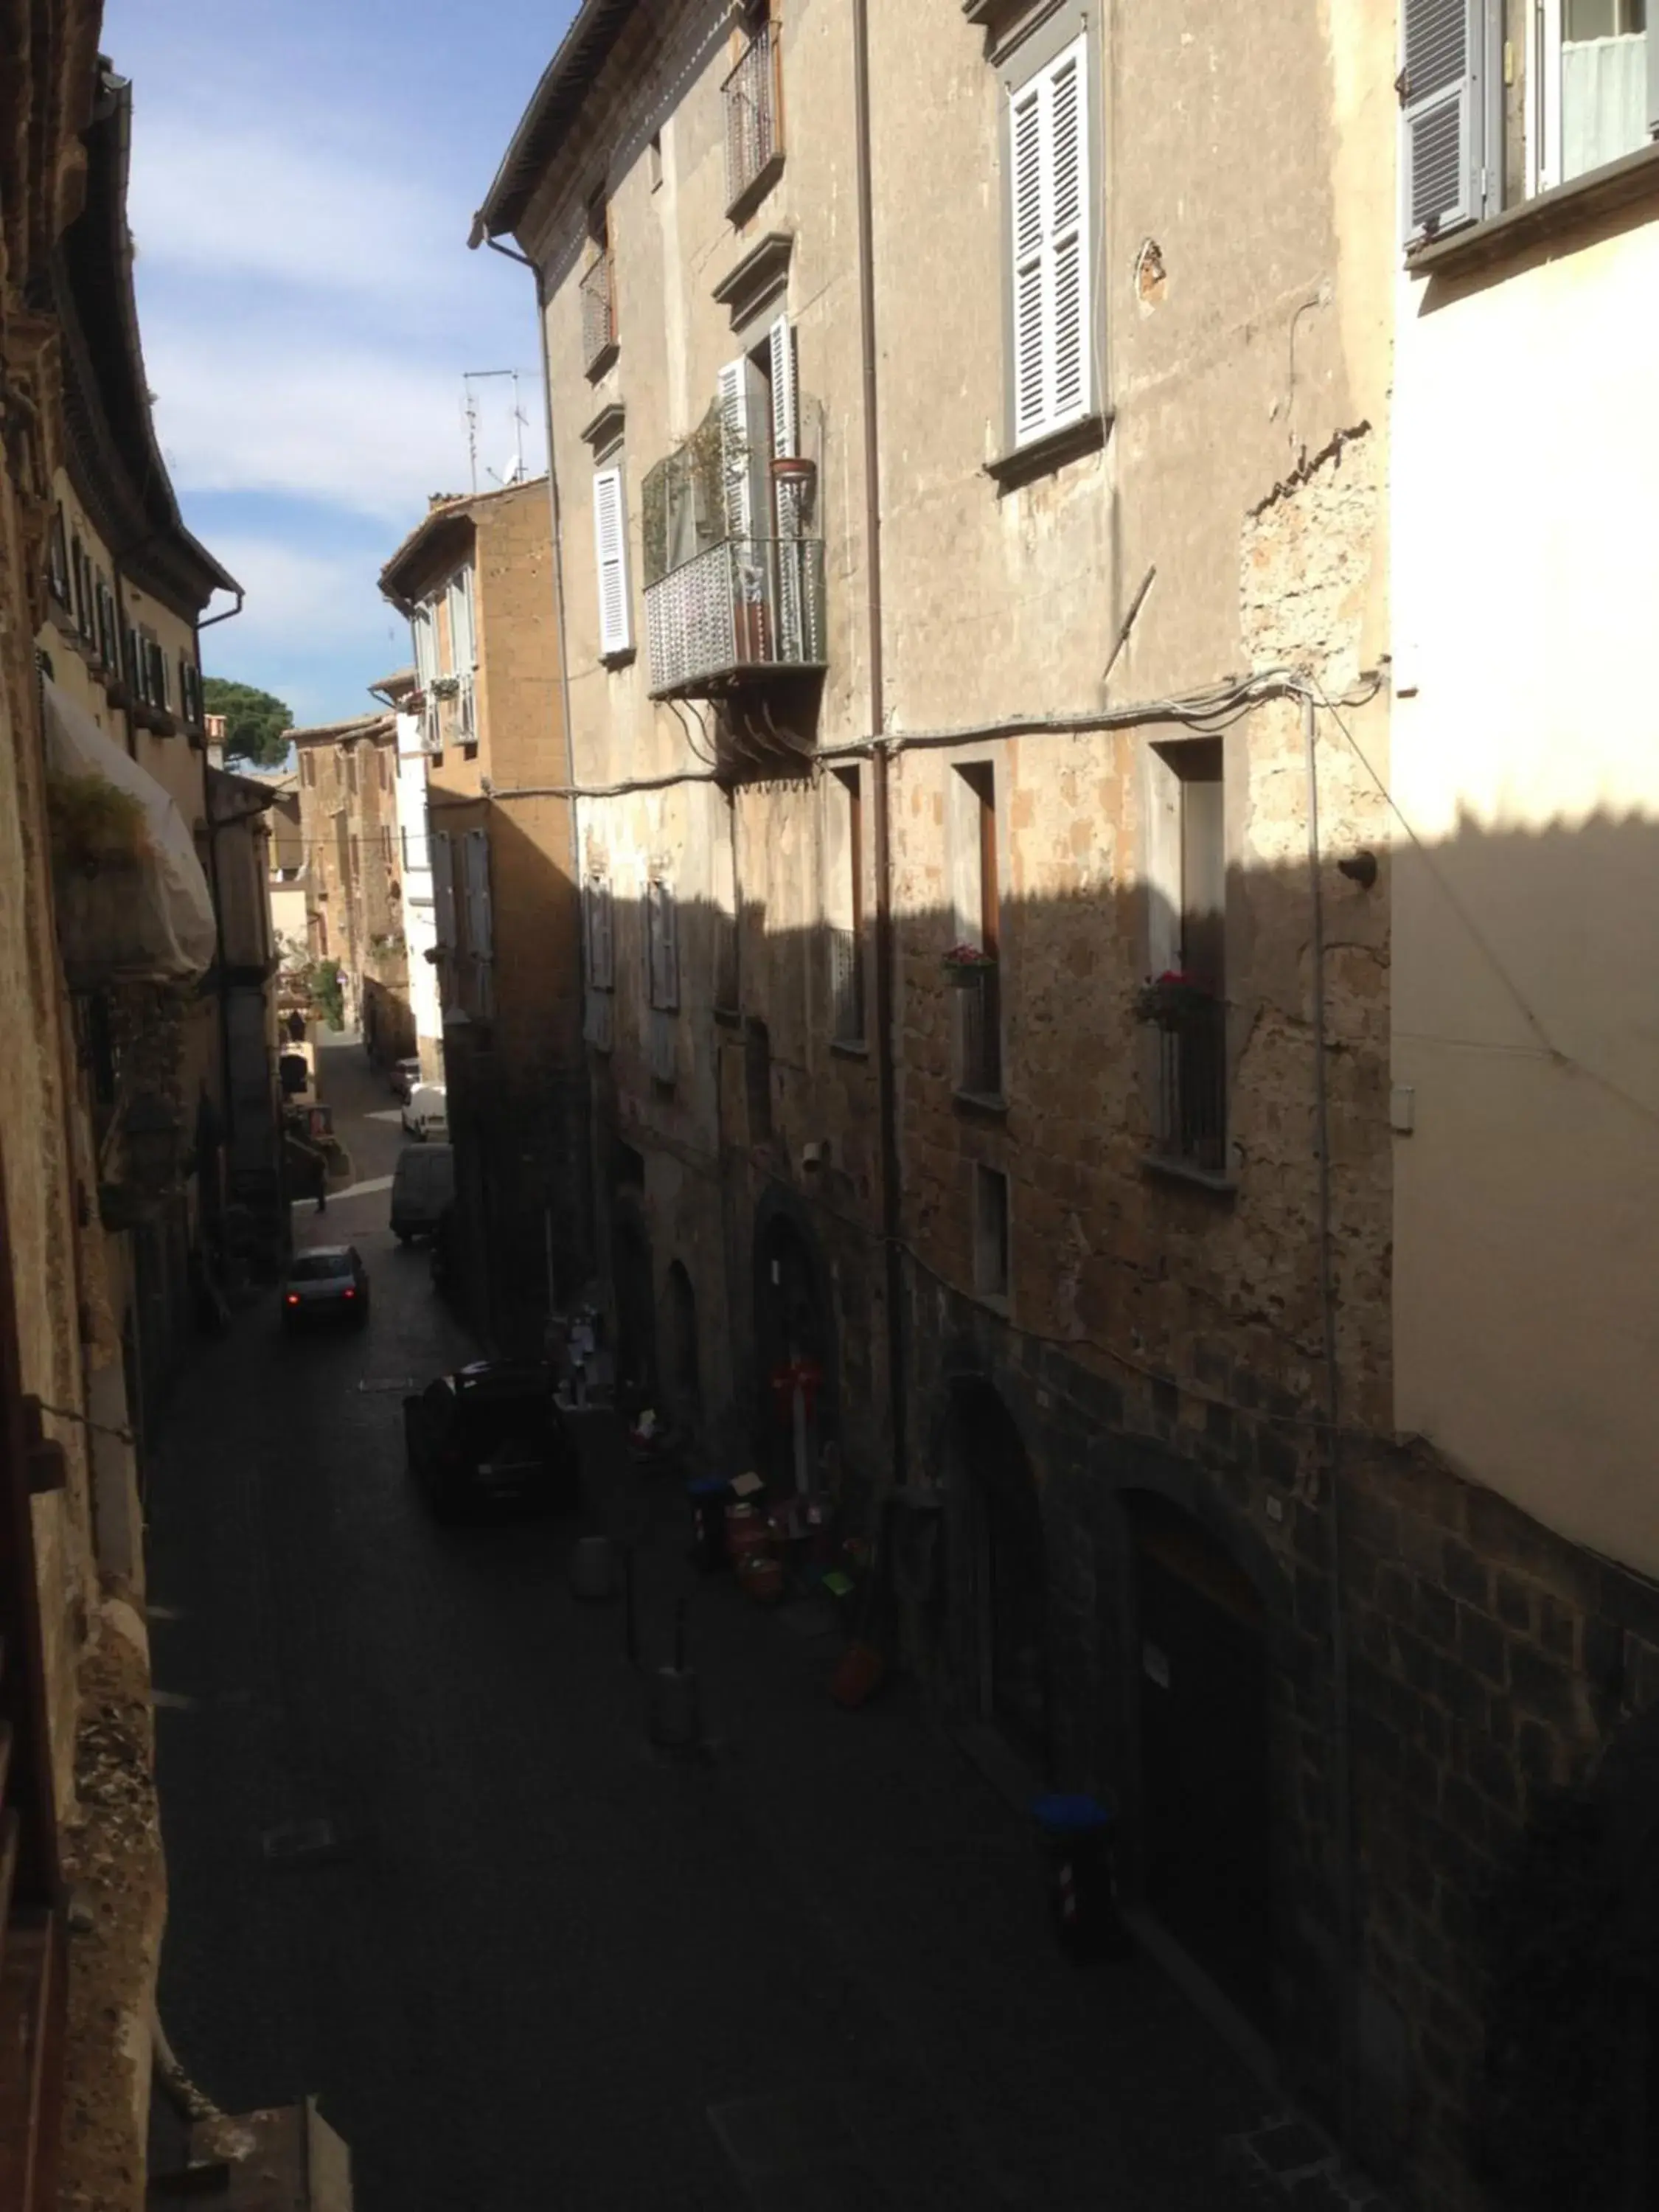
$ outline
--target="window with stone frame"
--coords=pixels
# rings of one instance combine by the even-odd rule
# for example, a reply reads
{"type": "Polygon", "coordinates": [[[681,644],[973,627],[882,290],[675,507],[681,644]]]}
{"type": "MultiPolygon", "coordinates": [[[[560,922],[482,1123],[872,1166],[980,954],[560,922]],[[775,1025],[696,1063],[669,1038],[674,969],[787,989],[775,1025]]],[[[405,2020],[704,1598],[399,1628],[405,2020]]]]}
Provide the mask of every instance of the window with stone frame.
{"type": "Polygon", "coordinates": [[[1000,1099],[1004,1089],[1002,1024],[1001,921],[996,767],[988,761],[958,765],[951,771],[949,788],[952,901],[951,946],[969,948],[984,957],[968,981],[953,990],[957,1090],[969,1097],[1000,1099]]]}
{"type": "Polygon", "coordinates": [[[1144,1010],[1158,1061],[1153,1147],[1164,1158],[1218,1177],[1228,1170],[1226,863],[1224,740],[1196,737],[1149,747],[1146,854],[1148,974],[1144,1010]]]}
{"type": "Polygon", "coordinates": [[[828,1009],[831,1039],[840,1045],[861,1045],[866,1040],[866,942],[864,882],[864,816],[862,770],[855,767],[831,770],[823,779],[823,904],[828,1009]]]}

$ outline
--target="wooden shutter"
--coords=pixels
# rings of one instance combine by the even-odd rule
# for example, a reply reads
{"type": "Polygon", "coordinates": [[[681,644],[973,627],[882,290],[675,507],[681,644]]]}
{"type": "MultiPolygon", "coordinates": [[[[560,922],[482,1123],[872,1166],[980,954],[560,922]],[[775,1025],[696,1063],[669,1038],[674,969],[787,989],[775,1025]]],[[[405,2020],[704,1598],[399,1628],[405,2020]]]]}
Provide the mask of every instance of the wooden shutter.
{"type": "Polygon", "coordinates": [[[1013,96],[1009,116],[1012,213],[1012,336],[1014,441],[1022,445],[1085,416],[1092,401],[1092,288],[1087,36],[1079,38],[1013,96]]]}
{"type": "Polygon", "coordinates": [[[672,887],[664,879],[655,877],[648,883],[647,905],[650,1006],[660,1011],[676,1011],[679,1002],[679,986],[677,916],[672,887]]]}
{"type": "Polygon", "coordinates": [[[1402,66],[1399,85],[1402,110],[1401,167],[1404,235],[1408,242],[1430,238],[1479,218],[1483,211],[1480,190],[1481,130],[1480,66],[1484,34],[1483,0],[1402,0],[1402,66]]]}
{"type": "Polygon", "coordinates": [[[594,477],[593,490],[600,627],[601,657],[626,653],[632,648],[631,605],[627,556],[627,521],[623,473],[618,467],[600,471],[594,477]]]}
{"type": "Polygon", "coordinates": [[[614,987],[613,905],[611,888],[607,878],[595,873],[587,878],[584,898],[587,937],[588,981],[594,989],[610,990],[614,987]]]}
{"type": "Polygon", "coordinates": [[[453,841],[448,833],[434,833],[429,840],[434,888],[434,920],[439,947],[446,951],[453,951],[457,943],[453,841]]]}
{"type": "MultiPolygon", "coordinates": [[[[787,662],[805,659],[802,556],[794,550],[801,537],[800,493],[798,486],[779,483],[774,489],[776,520],[778,581],[777,616],[779,657],[787,662]]],[[[772,450],[775,456],[793,457],[800,452],[795,333],[787,314],[774,323],[769,337],[772,408],[772,450]]]]}

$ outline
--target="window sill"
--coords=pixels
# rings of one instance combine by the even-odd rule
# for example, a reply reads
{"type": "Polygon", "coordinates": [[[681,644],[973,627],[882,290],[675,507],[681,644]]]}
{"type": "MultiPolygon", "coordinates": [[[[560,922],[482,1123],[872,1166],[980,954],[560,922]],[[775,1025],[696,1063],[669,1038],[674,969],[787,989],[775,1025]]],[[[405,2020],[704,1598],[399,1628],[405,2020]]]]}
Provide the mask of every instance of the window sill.
{"type": "Polygon", "coordinates": [[[985,464],[983,471],[997,483],[1000,494],[1017,489],[1076,459],[1102,448],[1113,417],[1110,410],[1102,410],[1047,434],[985,464]]]}
{"type": "Polygon", "coordinates": [[[619,356],[619,342],[612,340],[594,355],[586,364],[585,375],[590,382],[597,383],[616,363],[619,356]]]}
{"type": "Polygon", "coordinates": [[[732,225],[740,225],[755,210],[773,188],[782,174],[785,159],[783,149],[776,149],[727,207],[726,218],[732,225]]]}
{"type": "Polygon", "coordinates": [[[830,1040],[830,1051],[834,1054],[859,1060],[867,1060],[870,1048],[866,1039],[833,1038],[830,1040]]]}
{"type": "Polygon", "coordinates": [[[741,1010],[734,1006],[727,1006],[716,1004],[711,1009],[713,1018],[723,1026],[732,1029],[737,1029],[742,1027],[743,1018],[741,1010]]]}
{"type": "Polygon", "coordinates": [[[1409,274],[1451,274],[1484,267],[1577,228],[1587,221],[1659,195],[1659,142],[1585,175],[1540,194],[1492,217],[1406,250],[1405,264],[1409,274]]]}
{"type": "Polygon", "coordinates": [[[1223,1172],[1207,1170],[1171,1156],[1150,1152],[1142,1155],[1140,1164],[1142,1172],[1152,1177],[1172,1181],[1201,1188],[1220,1196],[1230,1197],[1237,1194],[1238,1188],[1237,1178],[1223,1172]]]}
{"type": "Polygon", "coordinates": [[[1008,1100],[1003,1093],[978,1092],[956,1088],[952,1092],[953,1103],[958,1109],[1000,1119],[1006,1118],[1008,1111],[1008,1100]]]}
{"type": "Polygon", "coordinates": [[[637,657],[637,648],[631,646],[626,648],[609,653],[602,653],[599,657],[600,665],[606,669],[614,672],[623,669],[634,663],[637,657]]]}

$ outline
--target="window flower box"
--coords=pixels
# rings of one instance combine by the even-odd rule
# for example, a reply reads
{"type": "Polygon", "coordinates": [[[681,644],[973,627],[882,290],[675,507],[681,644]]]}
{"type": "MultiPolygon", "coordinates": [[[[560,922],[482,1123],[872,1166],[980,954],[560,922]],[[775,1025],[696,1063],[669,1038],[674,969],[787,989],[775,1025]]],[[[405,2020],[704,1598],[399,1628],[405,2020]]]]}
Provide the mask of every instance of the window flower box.
{"type": "Polygon", "coordinates": [[[996,970],[997,958],[980,947],[963,942],[952,947],[944,956],[942,964],[946,981],[956,988],[967,988],[978,985],[996,970]]]}

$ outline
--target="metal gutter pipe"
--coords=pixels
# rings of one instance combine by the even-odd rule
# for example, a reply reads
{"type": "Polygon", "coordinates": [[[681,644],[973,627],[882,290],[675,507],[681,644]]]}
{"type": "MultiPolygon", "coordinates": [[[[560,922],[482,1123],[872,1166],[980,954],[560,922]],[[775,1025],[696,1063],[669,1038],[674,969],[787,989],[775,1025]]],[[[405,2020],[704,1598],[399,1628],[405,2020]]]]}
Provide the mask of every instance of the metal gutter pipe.
{"type": "Polygon", "coordinates": [[[1355,2151],[1358,2021],[1355,1832],[1350,1732],[1349,1642],[1343,1579],[1342,1437],[1339,1424],[1340,1401],[1333,1244],[1324,928],[1318,793],[1316,704],[1310,690],[1302,698],[1308,821],[1318,1226],[1317,1270],[1322,1324],[1327,1413],[1323,1527],[1330,1612],[1333,1795],[1335,1820],[1340,1958],[1339,1976],[1340,2133],[1343,2148],[1351,2158],[1355,2151]]]}
{"type": "MultiPolygon", "coordinates": [[[[890,762],[887,748],[877,744],[872,758],[875,891],[876,1018],[882,1167],[881,1190],[893,1483],[904,1483],[908,1462],[908,1394],[902,1304],[902,1191],[894,1036],[896,949],[892,904],[890,762]]],[[[866,538],[870,726],[872,738],[883,737],[886,717],[884,673],[878,388],[877,341],[868,0],[852,0],[866,538]]]]}

